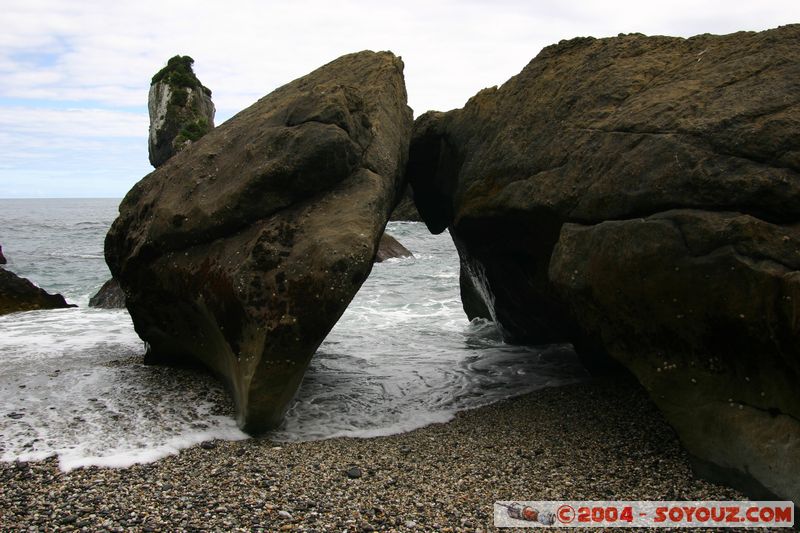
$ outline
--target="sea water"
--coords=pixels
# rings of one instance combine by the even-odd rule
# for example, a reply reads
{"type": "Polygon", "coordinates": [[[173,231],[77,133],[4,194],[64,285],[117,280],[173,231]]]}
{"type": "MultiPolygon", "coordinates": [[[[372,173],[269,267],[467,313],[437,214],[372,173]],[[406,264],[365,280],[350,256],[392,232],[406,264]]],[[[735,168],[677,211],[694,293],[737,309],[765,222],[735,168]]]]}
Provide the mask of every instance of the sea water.
{"type": "MultiPolygon", "coordinates": [[[[117,212],[118,199],[0,200],[0,243],[9,262],[6,267],[51,292],[60,292],[78,308],[17,313],[0,317],[0,459],[4,461],[39,459],[56,455],[63,470],[89,465],[120,466],[151,461],[208,439],[247,439],[236,427],[229,398],[216,379],[201,372],[143,365],[144,343],[137,337],[127,311],[87,308],[89,298],[110,276],[102,254],[104,237],[117,212]]],[[[504,345],[490,321],[467,321],[459,301],[457,252],[448,234],[432,236],[422,223],[392,222],[386,229],[415,255],[379,263],[315,355],[282,427],[267,436],[278,441],[308,440],[344,436],[363,437],[392,434],[451,419],[455,413],[542,388],[582,380],[586,374],[569,346],[524,347],[504,345]]]]}

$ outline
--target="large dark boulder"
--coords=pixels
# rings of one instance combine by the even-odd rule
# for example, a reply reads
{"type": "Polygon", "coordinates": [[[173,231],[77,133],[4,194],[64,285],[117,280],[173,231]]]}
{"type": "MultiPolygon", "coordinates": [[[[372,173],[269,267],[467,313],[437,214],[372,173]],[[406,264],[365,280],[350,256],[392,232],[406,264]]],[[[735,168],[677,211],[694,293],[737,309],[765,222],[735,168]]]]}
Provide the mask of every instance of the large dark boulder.
{"type": "Polygon", "coordinates": [[[24,311],[77,307],[67,303],[61,294],[51,294],[36,286],[27,279],[20,277],[4,268],[0,268],[0,315],[24,311]]]}
{"type": "Polygon", "coordinates": [[[449,228],[462,259],[462,290],[470,297],[469,312],[491,314],[507,341],[531,343],[572,341],[589,361],[610,356],[637,375],[704,470],[759,495],[776,495],[800,502],[800,159],[800,26],[792,25],[764,32],[682,38],[629,35],[606,39],[580,38],[548,47],[502,87],[481,91],[460,110],[422,115],[415,124],[408,170],[419,211],[434,233],[449,228]]]}
{"type": "Polygon", "coordinates": [[[212,131],[135,185],[120,205],[120,214],[106,238],[106,261],[127,295],[127,306],[139,335],[149,344],[148,362],[202,362],[222,377],[232,392],[241,428],[254,433],[279,424],[312,356],[370,272],[383,229],[404,185],[403,178],[413,117],[406,103],[402,60],[388,52],[363,52],[341,57],[306,76],[281,87],[212,131]]]}
{"type": "Polygon", "coordinates": [[[177,56],[171,57],[166,66],[153,76],[148,98],[148,109],[150,121],[148,149],[150,162],[156,168],[165,163],[168,159],[205,135],[214,125],[215,108],[211,98],[211,91],[200,82],[193,70],[194,61],[190,56],[177,56]]]}

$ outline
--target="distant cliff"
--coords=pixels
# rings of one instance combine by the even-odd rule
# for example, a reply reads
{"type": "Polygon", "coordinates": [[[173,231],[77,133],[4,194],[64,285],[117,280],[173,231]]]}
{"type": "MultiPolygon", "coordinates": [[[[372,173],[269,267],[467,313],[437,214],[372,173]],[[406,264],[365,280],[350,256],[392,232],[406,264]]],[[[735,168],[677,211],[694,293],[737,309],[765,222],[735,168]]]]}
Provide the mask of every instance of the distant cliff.
{"type": "Polygon", "coordinates": [[[200,138],[214,127],[215,108],[211,100],[211,91],[200,83],[192,68],[194,61],[191,57],[176,55],[168,61],[167,65],[153,76],[148,99],[148,108],[150,120],[149,141],[148,145],[150,162],[156,168],[160,166],[176,153],[200,138]]]}

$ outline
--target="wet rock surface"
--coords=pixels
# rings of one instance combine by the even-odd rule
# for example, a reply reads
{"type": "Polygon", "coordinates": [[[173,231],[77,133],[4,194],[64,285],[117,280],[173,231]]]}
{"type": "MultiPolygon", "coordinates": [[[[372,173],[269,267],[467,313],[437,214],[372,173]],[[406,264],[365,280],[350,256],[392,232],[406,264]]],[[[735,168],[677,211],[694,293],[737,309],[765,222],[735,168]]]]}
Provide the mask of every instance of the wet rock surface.
{"type": "Polygon", "coordinates": [[[274,91],[208,134],[139,182],[127,195],[106,240],[106,261],[127,295],[127,305],[138,333],[149,345],[149,363],[183,363],[198,360],[222,377],[233,394],[240,426],[256,433],[279,423],[287,403],[293,396],[311,357],[369,274],[384,226],[401,190],[412,120],[411,110],[407,107],[402,61],[391,53],[363,52],[342,57],[274,91]]]}
{"type": "Polygon", "coordinates": [[[472,317],[488,312],[508,341],[530,343],[572,341],[589,361],[610,356],[634,373],[676,429],[690,453],[716,467],[721,479],[738,484],[746,477],[751,491],[800,501],[800,322],[800,233],[800,25],[755,33],[680,38],[627,35],[609,39],[578,38],[546,48],[519,74],[500,87],[483,90],[457,111],[425,114],[415,122],[408,172],[419,210],[432,232],[449,228],[461,256],[465,308],[472,317]]]}

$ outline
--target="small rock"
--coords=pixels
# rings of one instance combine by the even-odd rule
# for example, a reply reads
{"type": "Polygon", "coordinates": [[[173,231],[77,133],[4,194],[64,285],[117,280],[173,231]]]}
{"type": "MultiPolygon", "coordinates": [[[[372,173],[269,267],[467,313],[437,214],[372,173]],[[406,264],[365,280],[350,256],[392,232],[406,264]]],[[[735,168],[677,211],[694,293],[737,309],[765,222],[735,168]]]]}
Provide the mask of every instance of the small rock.
{"type": "Polygon", "coordinates": [[[357,467],[350,467],[346,472],[347,477],[351,479],[356,479],[361,478],[363,474],[362,473],[361,469],[357,467]]]}
{"type": "Polygon", "coordinates": [[[15,419],[19,419],[23,417],[25,415],[22,413],[13,412],[6,415],[10,418],[15,419]]]}
{"type": "Polygon", "coordinates": [[[205,441],[200,444],[200,447],[204,449],[209,450],[216,448],[216,444],[212,441],[205,441]]]}
{"type": "Polygon", "coordinates": [[[287,511],[283,510],[279,510],[278,512],[279,516],[280,516],[285,519],[290,520],[293,518],[291,514],[287,511]]]}

